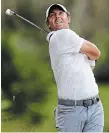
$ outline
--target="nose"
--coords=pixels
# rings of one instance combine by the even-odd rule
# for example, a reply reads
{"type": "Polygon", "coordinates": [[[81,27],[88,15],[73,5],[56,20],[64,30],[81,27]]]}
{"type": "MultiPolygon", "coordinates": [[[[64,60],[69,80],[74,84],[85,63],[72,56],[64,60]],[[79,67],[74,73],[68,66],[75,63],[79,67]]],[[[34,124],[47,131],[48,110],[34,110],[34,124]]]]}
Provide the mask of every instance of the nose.
{"type": "Polygon", "coordinates": [[[61,17],[60,16],[57,12],[56,17],[57,18],[61,17]]]}

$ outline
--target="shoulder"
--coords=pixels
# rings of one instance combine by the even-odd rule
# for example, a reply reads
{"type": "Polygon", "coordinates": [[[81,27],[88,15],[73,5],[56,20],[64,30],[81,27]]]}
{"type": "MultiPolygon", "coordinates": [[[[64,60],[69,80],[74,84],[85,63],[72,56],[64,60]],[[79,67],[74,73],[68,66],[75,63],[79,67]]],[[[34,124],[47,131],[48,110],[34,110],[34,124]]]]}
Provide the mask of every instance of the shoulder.
{"type": "Polygon", "coordinates": [[[50,36],[53,40],[55,39],[61,40],[62,40],[74,38],[78,37],[78,35],[76,34],[77,33],[70,29],[62,29],[60,30],[50,32],[47,36],[47,41],[50,41],[50,36]],[[52,36],[53,37],[51,37],[51,36],[52,36]],[[54,38],[54,39],[53,39],[53,38],[54,38]]]}
{"type": "Polygon", "coordinates": [[[61,34],[65,35],[70,34],[76,34],[73,30],[69,29],[62,29],[57,31],[56,30],[56,34],[59,34],[57,35],[61,34]]]}
{"type": "Polygon", "coordinates": [[[62,40],[74,38],[77,36],[78,36],[75,32],[70,29],[63,29],[56,31],[54,35],[55,40],[56,39],[60,39],[59,40],[61,39],[62,40]]]}

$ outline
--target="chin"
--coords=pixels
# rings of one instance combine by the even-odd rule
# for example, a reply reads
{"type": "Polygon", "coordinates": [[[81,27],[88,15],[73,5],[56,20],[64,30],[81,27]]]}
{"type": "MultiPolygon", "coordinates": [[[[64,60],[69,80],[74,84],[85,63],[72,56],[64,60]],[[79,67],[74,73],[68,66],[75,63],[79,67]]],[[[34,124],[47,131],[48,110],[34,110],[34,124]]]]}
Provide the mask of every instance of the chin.
{"type": "Polygon", "coordinates": [[[67,29],[66,28],[65,26],[60,26],[62,25],[54,27],[53,26],[52,30],[55,31],[63,29],[67,29]]]}
{"type": "Polygon", "coordinates": [[[64,27],[58,27],[56,28],[57,30],[66,29],[64,27]]]}

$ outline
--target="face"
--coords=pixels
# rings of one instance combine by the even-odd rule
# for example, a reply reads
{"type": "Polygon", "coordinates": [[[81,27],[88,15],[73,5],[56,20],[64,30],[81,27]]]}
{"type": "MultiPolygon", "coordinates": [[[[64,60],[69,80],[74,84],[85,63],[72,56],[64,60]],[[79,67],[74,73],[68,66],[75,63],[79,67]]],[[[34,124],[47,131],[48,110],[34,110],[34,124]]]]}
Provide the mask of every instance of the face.
{"type": "Polygon", "coordinates": [[[51,30],[51,31],[55,31],[61,29],[68,29],[69,27],[69,25],[71,18],[67,13],[61,10],[57,9],[53,10],[50,14],[48,18],[48,25],[51,30]]]}

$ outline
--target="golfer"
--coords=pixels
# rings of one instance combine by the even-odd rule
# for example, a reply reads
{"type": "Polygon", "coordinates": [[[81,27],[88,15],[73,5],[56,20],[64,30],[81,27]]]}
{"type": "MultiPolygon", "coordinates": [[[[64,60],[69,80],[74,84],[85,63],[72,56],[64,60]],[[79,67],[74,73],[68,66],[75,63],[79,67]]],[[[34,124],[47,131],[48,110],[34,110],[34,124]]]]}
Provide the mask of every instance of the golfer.
{"type": "Polygon", "coordinates": [[[51,32],[48,34],[47,39],[49,43],[49,49],[52,71],[53,69],[54,77],[56,82],[58,95],[58,104],[55,110],[55,113],[56,127],[59,132],[101,132],[103,131],[104,123],[104,114],[103,107],[101,101],[99,97],[99,93],[98,86],[95,80],[94,75],[92,70],[95,65],[95,61],[96,59],[97,61],[100,56],[100,52],[98,48],[92,43],[84,39],[78,35],[73,31],[70,29],[69,24],[71,20],[71,18],[70,14],[64,6],[59,4],[53,4],[47,9],[46,14],[46,22],[51,32]]]}

